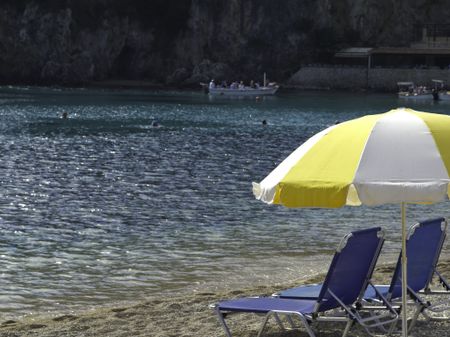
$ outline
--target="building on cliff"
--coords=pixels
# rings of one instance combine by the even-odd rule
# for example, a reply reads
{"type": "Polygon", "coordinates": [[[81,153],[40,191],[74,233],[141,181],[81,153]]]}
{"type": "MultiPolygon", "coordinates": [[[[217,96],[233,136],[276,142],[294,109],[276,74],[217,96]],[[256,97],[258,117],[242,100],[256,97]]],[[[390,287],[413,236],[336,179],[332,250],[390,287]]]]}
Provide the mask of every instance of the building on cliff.
{"type": "Polygon", "coordinates": [[[353,89],[389,91],[397,90],[397,82],[408,81],[431,87],[432,79],[440,79],[450,86],[450,24],[427,24],[425,25],[416,25],[414,29],[415,40],[409,47],[396,47],[346,48],[338,51],[335,55],[334,60],[331,64],[323,65],[309,65],[301,68],[290,80],[290,84],[299,87],[321,89],[353,89]]]}

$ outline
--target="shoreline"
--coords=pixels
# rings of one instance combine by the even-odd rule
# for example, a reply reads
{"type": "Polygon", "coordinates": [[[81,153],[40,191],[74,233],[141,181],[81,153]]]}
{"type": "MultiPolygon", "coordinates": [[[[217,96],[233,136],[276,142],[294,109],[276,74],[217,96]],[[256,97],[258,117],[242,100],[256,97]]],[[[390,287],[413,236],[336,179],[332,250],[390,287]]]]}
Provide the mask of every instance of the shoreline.
{"type": "MultiPolygon", "coordinates": [[[[110,79],[112,80],[93,81],[77,85],[66,85],[43,83],[2,83],[1,86],[8,87],[24,87],[71,89],[99,89],[122,90],[148,90],[171,91],[197,91],[202,92],[203,88],[199,85],[193,85],[175,86],[147,80],[122,80],[110,79]]],[[[298,84],[292,84],[288,83],[279,83],[280,87],[279,91],[286,92],[298,91],[311,92],[317,91],[322,92],[340,92],[357,93],[380,94],[392,94],[392,91],[382,90],[373,90],[364,88],[348,89],[335,88],[319,86],[306,86],[298,84]]]]}
{"type": "MultiPolygon", "coordinates": [[[[209,306],[221,300],[247,296],[269,295],[280,290],[304,284],[320,282],[324,275],[320,274],[301,280],[291,280],[286,282],[255,286],[243,286],[239,289],[213,292],[201,291],[183,295],[167,296],[154,296],[133,304],[126,304],[83,311],[71,314],[59,314],[28,316],[18,320],[9,320],[0,323],[0,337],[6,337],[18,336],[25,337],[38,335],[44,337],[69,336],[73,337],[102,336],[118,337],[135,336],[170,337],[213,336],[226,337],[213,311],[209,306]]],[[[251,315],[237,315],[230,319],[230,326],[235,337],[245,337],[256,336],[262,318],[251,315]]],[[[450,328],[450,322],[425,322],[422,317],[414,330],[414,336],[444,336],[450,328]]],[[[320,336],[335,336],[341,334],[345,324],[321,324],[313,326],[320,336]]],[[[374,282],[381,283],[389,282],[393,269],[393,263],[378,265],[374,274],[374,282]]],[[[274,324],[270,324],[270,336],[275,337],[307,336],[305,332],[283,332],[274,324]]],[[[370,336],[356,324],[350,331],[350,336],[370,336]]],[[[439,264],[441,270],[445,275],[449,275],[450,269],[450,260],[446,259],[439,264]]]]}

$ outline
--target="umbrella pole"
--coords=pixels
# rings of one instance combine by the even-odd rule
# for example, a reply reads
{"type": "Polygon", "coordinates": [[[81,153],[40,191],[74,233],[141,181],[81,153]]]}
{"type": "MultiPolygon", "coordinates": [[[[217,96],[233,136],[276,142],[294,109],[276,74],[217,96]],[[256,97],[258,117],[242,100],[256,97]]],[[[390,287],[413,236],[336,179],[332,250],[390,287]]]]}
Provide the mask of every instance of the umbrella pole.
{"type": "Polygon", "coordinates": [[[402,255],[401,259],[402,269],[402,337],[407,337],[407,265],[406,242],[406,203],[402,202],[401,205],[402,229],[402,255]]]}

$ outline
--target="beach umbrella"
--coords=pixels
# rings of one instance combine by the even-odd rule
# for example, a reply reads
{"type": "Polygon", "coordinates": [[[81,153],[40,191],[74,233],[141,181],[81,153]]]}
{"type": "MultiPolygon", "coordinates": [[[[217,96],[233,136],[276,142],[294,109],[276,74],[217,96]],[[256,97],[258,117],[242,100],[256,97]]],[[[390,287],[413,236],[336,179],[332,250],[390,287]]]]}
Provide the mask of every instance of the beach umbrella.
{"type": "Polygon", "coordinates": [[[450,116],[416,111],[400,107],[383,114],[369,115],[334,125],[315,135],[299,147],[259,183],[253,183],[253,192],[256,198],[270,204],[279,204],[289,207],[337,208],[346,205],[365,205],[372,206],[393,203],[401,204],[402,224],[402,334],[407,337],[406,304],[407,265],[406,246],[406,203],[433,203],[445,200],[449,195],[450,149],[450,116]]]}

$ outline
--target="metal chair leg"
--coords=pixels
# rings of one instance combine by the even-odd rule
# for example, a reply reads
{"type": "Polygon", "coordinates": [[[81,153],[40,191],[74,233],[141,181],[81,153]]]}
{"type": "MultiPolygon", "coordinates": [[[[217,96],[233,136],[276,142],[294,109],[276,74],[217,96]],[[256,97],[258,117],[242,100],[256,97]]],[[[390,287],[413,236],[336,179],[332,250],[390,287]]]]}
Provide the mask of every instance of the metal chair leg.
{"type": "Polygon", "coordinates": [[[266,326],[268,321],[270,317],[273,313],[271,312],[269,312],[265,317],[257,336],[257,337],[261,337],[265,327],[266,326]]]}
{"type": "Polygon", "coordinates": [[[419,304],[411,320],[411,322],[408,327],[408,332],[409,334],[415,325],[419,316],[424,309],[425,308],[420,305],[419,304]]]}
{"type": "Polygon", "coordinates": [[[347,323],[343,333],[342,337],[346,337],[349,331],[353,325],[354,321],[353,320],[349,318],[347,321],[347,323]]]}
{"type": "Polygon", "coordinates": [[[222,313],[217,306],[215,310],[218,316],[219,320],[220,321],[227,336],[228,337],[232,337],[231,332],[228,327],[225,321],[224,317],[222,313]]]}
{"type": "Polygon", "coordinates": [[[305,317],[306,316],[299,314],[301,313],[296,313],[294,314],[298,315],[304,326],[310,337],[315,337],[315,335],[308,321],[305,317]]]}
{"type": "Polygon", "coordinates": [[[275,311],[273,315],[277,323],[281,330],[285,330],[285,328],[280,318],[279,317],[279,316],[275,311]]]}

